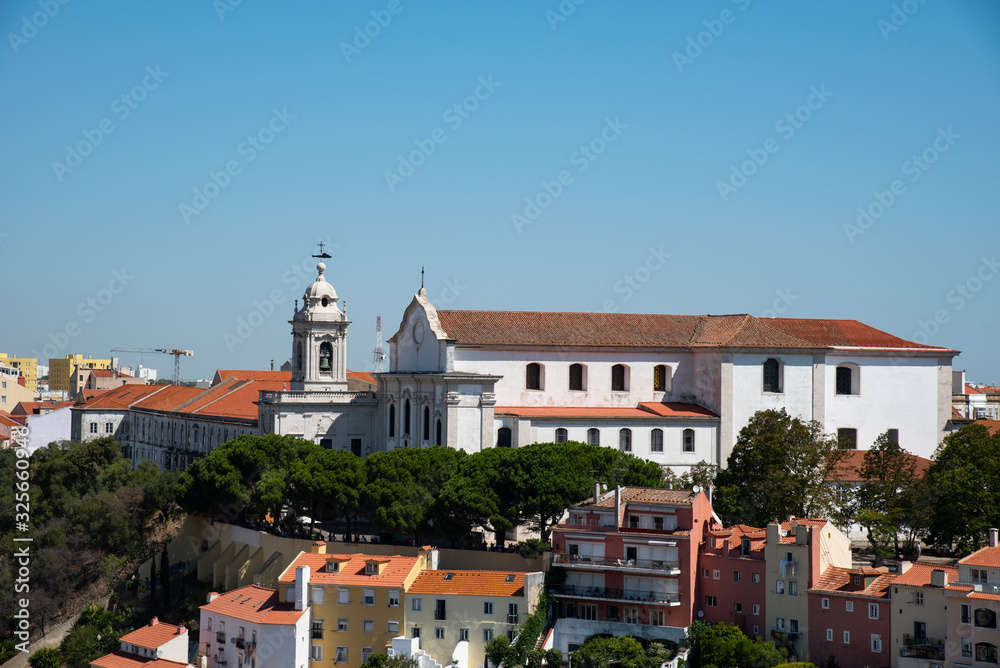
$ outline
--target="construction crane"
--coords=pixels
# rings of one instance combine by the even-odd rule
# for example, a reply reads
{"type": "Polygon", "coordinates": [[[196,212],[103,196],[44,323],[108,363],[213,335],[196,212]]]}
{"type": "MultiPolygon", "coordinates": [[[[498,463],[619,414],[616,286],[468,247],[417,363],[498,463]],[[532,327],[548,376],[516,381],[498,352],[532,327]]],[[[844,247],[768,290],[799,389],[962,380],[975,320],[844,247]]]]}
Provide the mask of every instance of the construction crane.
{"type": "Polygon", "coordinates": [[[111,352],[148,353],[170,354],[174,356],[174,366],[173,381],[175,385],[180,383],[180,356],[193,356],[193,351],[189,350],[171,349],[135,348],[119,348],[115,349],[111,349],[111,352]]]}

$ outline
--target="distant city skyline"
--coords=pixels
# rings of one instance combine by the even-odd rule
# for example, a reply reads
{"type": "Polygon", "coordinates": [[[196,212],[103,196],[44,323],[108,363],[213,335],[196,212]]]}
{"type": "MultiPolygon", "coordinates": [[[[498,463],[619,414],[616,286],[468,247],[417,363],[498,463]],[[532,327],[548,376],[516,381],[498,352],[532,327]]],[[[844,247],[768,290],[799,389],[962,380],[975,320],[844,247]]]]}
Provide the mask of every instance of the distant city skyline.
{"type": "MultiPolygon", "coordinates": [[[[314,276],[318,241],[327,245],[326,276],[348,307],[348,367],[371,371],[377,314],[389,339],[423,278],[437,308],[706,314],[855,319],[909,340],[962,350],[953,363],[970,381],[1000,384],[997,333],[1000,329],[1000,163],[1000,5],[986,0],[940,3],[919,0],[780,6],[745,0],[689,5],[541,2],[424,4],[390,0],[332,5],[183,0],[170,6],[13,1],[0,6],[0,91],[8,105],[0,136],[0,264],[13,290],[0,329],[0,351],[40,361],[78,352],[106,359],[116,347],[176,347],[195,351],[180,363],[184,380],[211,378],[217,368],[275,369],[290,358],[292,305],[314,276]]],[[[142,363],[171,378],[172,358],[146,355],[142,363]]],[[[123,364],[139,364],[139,355],[117,354],[123,364]]]]}

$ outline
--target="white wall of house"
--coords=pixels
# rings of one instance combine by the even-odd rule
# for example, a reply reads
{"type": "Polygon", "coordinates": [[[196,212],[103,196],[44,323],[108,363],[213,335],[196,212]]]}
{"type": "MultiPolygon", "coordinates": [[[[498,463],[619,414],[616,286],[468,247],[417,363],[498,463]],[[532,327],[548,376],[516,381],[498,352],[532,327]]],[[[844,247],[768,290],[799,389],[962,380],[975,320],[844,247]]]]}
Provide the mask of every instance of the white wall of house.
{"type": "Polygon", "coordinates": [[[244,627],[244,636],[248,642],[257,633],[257,645],[254,651],[255,668],[307,668],[309,664],[309,624],[311,616],[308,608],[295,624],[263,624],[203,610],[199,611],[201,634],[199,652],[207,657],[207,668],[221,668],[215,659],[220,655],[225,657],[227,668],[233,666],[239,668],[244,665],[238,662],[239,648],[230,640],[239,636],[240,626],[244,627]],[[220,628],[220,622],[224,623],[226,643],[219,643],[216,638],[220,628]],[[207,625],[211,617],[211,632],[207,625]]]}
{"type": "Polygon", "coordinates": [[[51,442],[66,441],[71,440],[72,427],[71,407],[67,406],[41,415],[28,415],[27,426],[29,430],[28,451],[32,453],[39,448],[48,446],[51,442]]]}

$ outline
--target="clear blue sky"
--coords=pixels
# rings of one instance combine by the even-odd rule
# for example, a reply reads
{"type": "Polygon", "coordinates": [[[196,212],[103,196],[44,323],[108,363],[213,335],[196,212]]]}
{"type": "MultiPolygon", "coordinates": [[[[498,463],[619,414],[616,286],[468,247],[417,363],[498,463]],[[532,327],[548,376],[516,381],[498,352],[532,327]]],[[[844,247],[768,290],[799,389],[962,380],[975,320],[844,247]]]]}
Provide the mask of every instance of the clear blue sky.
{"type": "MultiPolygon", "coordinates": [[[[999,382],[1000,278],[990,260],[1000,254],[1000,4],[986,0],[807,3],[586,1],[565,17],[558,2],[261,2],[71,2],[10,0],[0,5],[0,99],[0,257],[7,298],[0,328],[0,350],[21,355],[80,352],[104,357],[115,346],[191,348],[196,355],[183,361],[184,378],[210,377],[216,368],[264,368],[289,358],[292,302],[307,284],[291,268],[310,265],[317,239],[335,244],[327,275],[349,307],[349,366],[370,369],[377,312],[389,337],[419,284],[422,264],[430,297],[440,308],[769,314],[776,301],[785,316],[853,318],[910,339],[925,329],[930,343],[964,350],[956,362],[974,380],[999,382]],[[208,187],[213,199],[197,200],[213,172],[225,188],[208,187]],[[880,215],[857,225],[859,206],[880,215]],[[418,150],[412,174],[399,160],[418,150]],[[530,211],[526,197],[547,208],[530,211]],[[241,317],[258,326],[238,329],[241,317]]],[[[148,356],[145,361],[169,376],[171,358],[148,356]]]]}

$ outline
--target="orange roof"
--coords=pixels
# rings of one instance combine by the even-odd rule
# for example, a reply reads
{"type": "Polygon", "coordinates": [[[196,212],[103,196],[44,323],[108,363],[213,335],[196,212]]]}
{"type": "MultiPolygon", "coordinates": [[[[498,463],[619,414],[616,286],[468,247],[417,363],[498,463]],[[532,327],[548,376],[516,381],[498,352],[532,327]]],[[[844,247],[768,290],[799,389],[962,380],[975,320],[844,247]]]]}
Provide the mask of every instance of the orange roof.
{"type": "Polygon", "coordinates": [[[259,380],[243,381],[228,380],[224,383],[205,390],[202,396],[197,397],[194,401],[181,408],[182,412],[204,415],[250,419],[256,420],[258,416],[258,408],[256,404],[259,398],[259,391],[280,391],[286,383],[282,381],[263,381],[259,380]]]}
{"type": "Polygon", "coordinates": [[[280,603],[277,591],[253,585],[248,585],[219,595],[213,600],[201,606],[199,609],[247,621],[266,624],[295,624],[307,610],[296,610],[294,604],[290,602],[280,603]]]}
{"type": "Polygon", "coordinates": [[[373,376],[371,372],[357,371],[352,371],[348,369],[346,372],[347,379],[355,379],[375,385],[377,385],[377,379],[373,376]]]}
{"type": "Polygon", "coordinates": [[[875,569],[869,567],[854,569],[850,569],[833,566],[828,566],[823,572],[815,586],[808,591],[827,592],[836,592],[856,596],[876,598],[885,598],[891,585],[898,575],[889,573],[886,567],[875,569]],[[855,574],[867,577],[876,577],[873,581],[863,589],[852,589],[852,578],[855,574]]]}
{"type": "Polygon", "coordinates": [[[408,594],[428,594],[519,597],[524,597],[524,574],[499,571],[458,570],[454,571],[434,570],[425,570],[416,578],[407,591],[408,594]]]}
{"type": "Polygon", "coordinates": [[[461,345],[510,346],[586,346],[640,348],[681,348],[704,347],[747,348],[828,348],[833,347],[898,348],[941,352],[947,349],[907,341],[854,320],[773,318],[760,318],[747,314],[723,315],[684,315],[499,311],[470,311],[437,310],[439,321],[449,337],[461,345]]]}
{"type": "Polygon", "coordinates": [[[231,378],[242,381],[261,380],[290,382],[292,377],[292,371],[240,370],[218,369],[212,384],[214,385],[231,378]]]}
{"type": "MultiPolygon", "coordinates": [[[[832,481],[850,483],[860,483],[865,481],[860,475],[860,471],[863,466],[865,454],[869,450],[851,450],[846,452],[835,468],[828,475],[827,480],[832,481]]],[[[914,465],[914,472],[917,478],[922,478],[931,464],[931,460],[918,456],[906,453],[914,465]]]]}
{"type": "Polygon", "coordinates": [[[139,628],[121,637],[122,641],[143,647],[155,649],[182,634],[186,634],[187,630],[183,627],[159,621],[154,617],[150,624],[139,628]]]}
{"type": "MultiPolygon", "coordinates": [[[[751,539],[750,551],[755,552],[762,551],[766,541],[766,530],[746,525],[739,524],[724,528],[715,528],[708,533],[713,537],[725,539],[730,551],[741,547],[743,538],[751,539]]],[[[716,548],[709,547],[710,543],[702,548],[709,551],[716,548]]]]}
{"type": "Polygon", "coordinates": [[[56,410],[73,404],[72,401],[55,402],[53,401],[29,401],[31,402],[22,401],[17,404],[12,411],[12,415],[38,415],[43,408],[49,411],[56,410]]]}
{"type": "MultiPolygon", "coordinates": [[[[633,487],[624,487],[621,491],[621,502],[625,502],[656,504],[673,505],[691,505],[696,495],[690,490],[633,487]]],[[[615,508],[614,493],[607,493],[596,504],[591,500],[579,503],[575,507],[585,507],[615,508]]]]}
{"type": "Polygon", "coordinates": [[[959,560],[958,564],[982,567],[1000,567],[1000,546],[994,547],[985,547],[959,560]]]}
{"type": "Polygon", "coordinates": [[[494,415],[510,415],[527,418],[604,419],[662,419],[669,416],[659,415],[650,411],[637,408],[621,407],[617,408],[613,407],[525,406],[498,406],[494,408],[494,415]]]}
{"type": "Polygon", "coordinates": [[[932,572],[936,570],[941,570],[945,571],[948,582],[955,582],[958,578],[958,569],[948,566],[940,566],[932,564],[919,562],[913,564],[906,572],[897,576],[894,585],[909,586],[917,586],[924,587],[930,585],[932,572]]]}
{"type": "Polygon", "coordinates": [[[330,584],[363,586],[402,587],[406,578],[418,565],[418,558],[393,555],[388,564],[382,570],[381,575],[366,575],[366,560],[371,559],[371,555],[359,554],[329,554],[301,553],[278,580],[282,583],[295,583],[295,568],[304,565],[310,566],[310,582],[318,584],[330,584]],[[341,559],[347,558],[347,563],[341,563],[339,572],[327,572],[325,568],[326,563],[332,556],[341,559]]]}
{"type": "Polygon", "coordinates": [[[1000,601],[1000,594],[989,593],[974,591],[968,594],[967,598],[985,600],[1000,601]]]}
{"type": "Polygon", "coordinates": [[[85,391],[84,399],[74,406],[78,409],[96,409],[125,410],[137,402],[171,386],[143,385],[124,385],[110,390],[101,391],[85,391]],[[91,392],[95,394],[86,394],[91,392]]]}
{"type": "Polygon", "coordinates": [[[135,408],[164,411],[172,411],[204,391],[203,389],[181,385],[164,385],[161,391],[152,394],[134,404],[135,408]]]}
{"type": "Polygon", "coordinates": [[[982,392],[975,388],[965,383],[964,388],[964,394],[968,395],[975,394],[983,394],[982,392]]]}
{"type": "Polygon", "coordinates": [[[101,668],[186,668],[189,664],[182,663],[161,659],[148,659],[120,651],[115,652],[101,657],[90,662],[91,665],[101,668]]]}
{"type": "Polygon", "coordinates": [[[18,426],[22,426],[6,414],[2,414],[4,415],[0,415],[0,426],[11,427],[18,426]]]}
{"type": "Polygon", "coordinates": [[[652,412],[660,416],[667,417],[706,418],[718,419],[718,415],[706,408],[696,404],[675,402],[639,402],[639,408],[652,412]]]}
{"type": "Polygon", "coordinates": [[[991,435],[994,435],[1000,432],[1000,420],[990,420],[980,419],[974,421],[974,424],[980,424],[986,427],[991,435]]]}
{"type": "Polygon", "coordinates": [[[964,416],[954,407],[952,407],[952,415],[951,420],[960,420],[971,421],[971,419],[964,416]]]}

